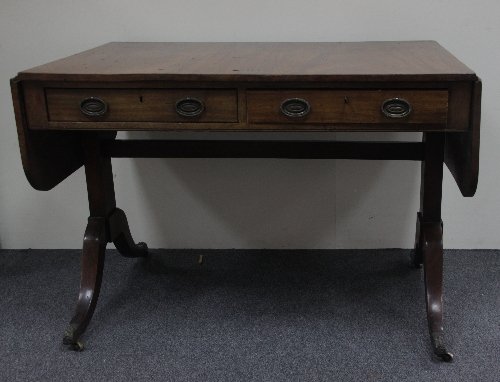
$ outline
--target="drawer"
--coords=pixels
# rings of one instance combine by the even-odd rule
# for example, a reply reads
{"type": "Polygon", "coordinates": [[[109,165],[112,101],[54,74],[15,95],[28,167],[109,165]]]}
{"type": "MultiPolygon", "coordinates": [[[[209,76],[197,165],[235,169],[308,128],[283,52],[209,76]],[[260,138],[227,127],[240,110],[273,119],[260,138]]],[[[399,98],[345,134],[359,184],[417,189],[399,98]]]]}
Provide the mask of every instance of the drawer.
{"type": "Polygon", "coordinates": [[[87,89],[47,88],[45,91],[49,121],[60,122],[188,122],[237,122],[238,118],[237,107],[237,91],[232,89],[87,89]]]}
{"type": "Polygon", "coordinates": [[[446,125],[448,113],[448,92],[444,90],[298,90],[255,90],[247,90],[247,117],[248,123],[255,124],[368,124],[421,124],[446,125]]]}

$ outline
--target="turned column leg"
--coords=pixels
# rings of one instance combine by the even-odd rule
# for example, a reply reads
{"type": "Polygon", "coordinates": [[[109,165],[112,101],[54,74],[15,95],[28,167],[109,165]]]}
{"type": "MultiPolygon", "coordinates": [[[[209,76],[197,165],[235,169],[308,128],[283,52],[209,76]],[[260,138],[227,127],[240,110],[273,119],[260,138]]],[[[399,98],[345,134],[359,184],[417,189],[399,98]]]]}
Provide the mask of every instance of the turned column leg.
{"type": "Polygon", "coordinates": [[[444,153],[444,133],[424,133],[425,157],[422,163],[420,212],[417,217],[417,230],[415,252],[413,263],[417,265],[423,263],[427,316],[429,332],[434,353],[442,360],[448,362],[452,361],[453,355],[448,352],[444,343],[442,290],[443,292],[443,244],[442,240],[443,234],[441,215],[442,186],[444,153]]]}
{"type": "Polygon", "coordinates": [[[124,212],[116,207],[111,161],[110,157],[103,154],[100,148],[101,140],[97,137],[93,137],[84,141],[85,167],[90,215],[84,237],[83,246],[80,290],[74,315],[64,335],[63,343],[75,350],[83,350],[83,345],[80,339],[91,319],[97,303],[101,284],[104,265],[106,243],[113,241],[120,252],[126,256],[131,257],[146,256],[148,247],[143,243],[135,244],[132,239],[126,217],[124,212]]]}

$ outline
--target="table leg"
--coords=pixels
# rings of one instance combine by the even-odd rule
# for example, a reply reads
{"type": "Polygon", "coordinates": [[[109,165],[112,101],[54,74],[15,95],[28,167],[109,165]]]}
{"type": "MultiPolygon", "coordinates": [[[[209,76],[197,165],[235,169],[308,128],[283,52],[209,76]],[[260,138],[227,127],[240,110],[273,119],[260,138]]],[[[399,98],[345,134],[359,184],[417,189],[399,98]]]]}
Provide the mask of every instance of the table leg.
{"type": "Polygon", "coordinates": [[[116,208],[109,217],[110,237],[116,248],[124,257],[146,257],[148,253],[148,246],[143,242],[135,243],[131,235],[127,219],[123,210],[116,208]]]}
{"type": "Polygon", "coordinates": [[[63,343],[74,350],[83,350],[83,343],[79,341],[79,337],[83,334],[91,319],[96,306],[99,294],[102,278],[107,240],[106,241],[105,219],[102,218],[90,217],[87,226],[84,237],[81,270],[81,274],[80,289],[77,304],[74,315],[64,335],[63,343]]]}
{"type": "Polygon", "coordinates": [[[113,177],[110,157],[103,154],[100,148],[101,142],[98,136],[84,141],[85,167],[90,215],[84,237],[83,245],[80,290],[75,312],[69,326],[64,335],[63,343],[75,350],[83,350],[83,345],[80,339],[91,319],[97,303],[103,272],[106,246],[108,242],[113,242],[120,253],[128,257],[142,257],[147,255],[147,246],[143,243],[135,244],[132,239],[125,213],[116,207],[113,177]]]}
{"type": "Polygon", "coordinates": [[[444,133],[424,133],[425,155],[422,165],[421,186],[421,202],[420,211],[417,217],[417,228],[416,253],[413,264],[423,263],[428,326],[434,353],[442,360],[448,362],[452,361],[453,355],[446,350],[443,337],[443,305],[442,301],[443,279],[443,233],[441,215],[442,186],[444,153],[444,133]]]}
{"type": "Polygon", "coordinates": [[[417,214],[416,231],[414,249],[411,255],[411,265],[417,268],[421,268],[423,263],[423,250],[422,252],[423,245],[422,240],[421,223],[422,215],[419,211],[417,214]]]}

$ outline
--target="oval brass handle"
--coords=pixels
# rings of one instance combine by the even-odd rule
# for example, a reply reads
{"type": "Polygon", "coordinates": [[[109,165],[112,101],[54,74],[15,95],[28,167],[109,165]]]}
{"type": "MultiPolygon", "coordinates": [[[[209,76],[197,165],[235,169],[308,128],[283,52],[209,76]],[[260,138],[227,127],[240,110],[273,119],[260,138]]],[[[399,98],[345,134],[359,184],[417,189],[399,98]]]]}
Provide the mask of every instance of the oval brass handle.
{"type": "Polygon", "coordinates": [[[412,112],[412,108],[409,102],[403,99],[399,98],[392,98],[384,101],[382,105],[381,109],[384,115],[389,118],[402,118],[407,116],[412,112]]]}
{"type": "Polygon", "coordinates": [[[287,99],[281,103],[280,109],[283,114],[288,117],[296,118],[303,117],[310,113],[311,109],[309,102],[304,99],[300,98],[291,98],[287,99]]]}
{"type": "Polygon", "coordinates": [[[97,117],[102,116],[107,113],[108,108],[107,104],[101,99],[97,97],[89,97],[82,100],[80,104],[80,109],[83,114],[90,117],[97,117]]]}
{"type": "Polygon", "coordinates": [[[196,117],[202,114],[205,109],[204,102],[196,98],[188,97],[177,101],[175,105],[175,109],[178,114],[184,117],[196,117]]]}

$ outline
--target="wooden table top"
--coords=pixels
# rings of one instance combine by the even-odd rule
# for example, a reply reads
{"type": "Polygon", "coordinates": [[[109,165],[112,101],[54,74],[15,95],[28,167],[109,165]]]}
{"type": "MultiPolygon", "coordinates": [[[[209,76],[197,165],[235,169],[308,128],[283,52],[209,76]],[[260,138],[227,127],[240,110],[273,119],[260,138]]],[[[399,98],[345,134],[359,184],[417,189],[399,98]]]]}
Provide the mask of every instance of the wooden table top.
{"type": "Polygon", "coordinates": [[[27,70],[20,72],[18,78],[24,80],[71,81],[132,81],[155,80],[222,81],[446,81],[476,81],[474,72],[434,41],[404,41],[400,42],[319,42],[309,43],[281,42],[235,43],[231,42],[209,43],[137,42],[112,42],[78,54],[27,70]]]}

